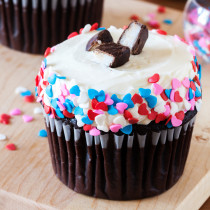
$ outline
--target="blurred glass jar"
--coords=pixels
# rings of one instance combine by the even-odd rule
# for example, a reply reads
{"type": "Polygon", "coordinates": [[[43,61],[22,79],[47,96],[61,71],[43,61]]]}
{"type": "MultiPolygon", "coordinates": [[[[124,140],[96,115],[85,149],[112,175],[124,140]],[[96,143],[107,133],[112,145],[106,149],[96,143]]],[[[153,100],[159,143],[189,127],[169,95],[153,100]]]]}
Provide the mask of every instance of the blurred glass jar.
{"type": "Polygon", "coordinates": [[[188,1],[185,7],[184,16],[184,32],[186,40],[194,46],[198,55],[202,58],[207,62],[210,62],[210,0],[188,0],[188,1]]]}

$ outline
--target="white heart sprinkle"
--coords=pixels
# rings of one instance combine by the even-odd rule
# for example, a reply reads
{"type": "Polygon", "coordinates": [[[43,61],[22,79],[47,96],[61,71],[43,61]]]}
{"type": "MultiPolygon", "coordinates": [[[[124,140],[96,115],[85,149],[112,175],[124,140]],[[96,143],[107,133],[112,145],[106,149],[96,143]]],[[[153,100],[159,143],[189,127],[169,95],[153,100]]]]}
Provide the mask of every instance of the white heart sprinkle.
{"type": "Polygon", "coordinates": [[[43,114],[43,110],[39,107],[35,107],[33,112],[35,113],[33,114],[43,114]]]}
{"type": "Polygon", "coordinates": [[[95,121],[97,125],[97,126],[101,126],[105,125],[106,116],[103,114],[104,115],[99,115],[95,117],[95,121]]]}
{"type": "Polygon", "coordinates": [[[15,91],[16,94],[19,94],[27,91],[28,90],[24,87],[20,86],[16,88],[15,91]]]}
{"type": "Polygon", "coordinates": [[[126,121],[124,117],[123,116],[119,116],[117,117],[112,121],[116,124],[119,124],[123,126],[121,127],[125,127],[126,125],[126,121]]]}
{"type": "Polygon", "coordinates": [[[187,111],[191,109],[191,104],[186,100],[184,100],[184,104],[187,111]]]}
{"type": "Polygon", "coordinates": [[[82,31],[82,34],[87,33],[90,31],[91,27],[91,26],[92,25],[89,24],[85,25],[85,26],[82,31]]]}
{"type": "Polygon", "coordinates": [[[200,111],[202,103],[202,100],[200,98],[196,103],[196,107],[197,111],[200,111]]]}
{"type": "Polygon", "coordinates": [[[88,97],[88,96],[86,92],[81,92],[79,98],[78,96],[77,102],[78,104],[82,104],[87,103],[89,98],[88,97]]]}
{"type": "Polygon", "coordinates": [[[3,141],[7,139],[6,135],[2,134],[0,134],[0,141],[3,141]]]}

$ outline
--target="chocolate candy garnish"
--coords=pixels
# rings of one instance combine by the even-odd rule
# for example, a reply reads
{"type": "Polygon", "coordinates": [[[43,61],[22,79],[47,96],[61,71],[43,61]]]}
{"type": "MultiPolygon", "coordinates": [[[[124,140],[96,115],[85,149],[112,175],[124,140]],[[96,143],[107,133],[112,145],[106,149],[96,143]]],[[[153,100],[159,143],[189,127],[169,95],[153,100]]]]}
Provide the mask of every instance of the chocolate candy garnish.
{"type": "Polygon", "coordinates": [[[130,55],[130,50],[128,47],[118,44],[111,42],[113,43],[108,43],[99,45],[94,51],[94,53],[98,62],[102,63],[107,66],[114,68],[121,66],[127,62],[128,62],[130,55]]]}
{"type": "Polygon", "coordinates": [[[100,45],[105,43],[109,43],[113,42],[113,39],[109,31],[108,30],[104,30],[94,36],[90,39],[86,46],[86,50],[89,51],[93,50],[100,45]]]}
{"type": "Polygon", "coordinates": [[[130,23],[127,29],[125,29],[120,38],[118,42],[118,44],[120,44],[129,47],[131,51],[131,54],[136,55],[140,54],[141,53],[146,41],[148,38],[148,30],[146,26],[139,23],[140,22],[134,21],[130,23]]]}

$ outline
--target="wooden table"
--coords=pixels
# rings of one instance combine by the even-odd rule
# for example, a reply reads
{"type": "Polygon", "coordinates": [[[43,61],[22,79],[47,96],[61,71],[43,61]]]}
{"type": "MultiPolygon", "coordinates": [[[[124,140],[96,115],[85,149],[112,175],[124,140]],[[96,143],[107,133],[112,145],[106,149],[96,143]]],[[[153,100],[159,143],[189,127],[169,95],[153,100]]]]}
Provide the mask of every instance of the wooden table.
{"type": "MultiPolygon", "coordinates": [[[[184,174],[178,183],[170,190],[162,195],[147,199],[124,202],[96,199],[78,194],[61,184],[54,174],[51,165],[47,140],[37,136],[39,130],[44,127],[42,116],[35,116],[35,121],[24,125],[21,117],[17,116],[12,118],[11,125],[0,125],[0,133],[6,134],[9,140],[5,142],[0,142],[0,209],[31,209],[100,209],[160,209],[181,209],[198,209],[210,195],[210,161],[209,157],[210,151],[210,99],[208,98],[210,91],[210,85],[209,81],[210,75],[210,66],[205,66],[203,73],[203,105],[202,110],[198,115],[189,156],[184,174]],[[9,151],[4,148],[7,143],[15,143],[19,149],[15,151],[9,151]]],[[[12,108],[19,107],[27,114],[33,115],[33,108],[40,105],[24,103],[22,98],[14,93],[15,88],[20,85],[32,90],[34,89],[34,80],[35,76],[38,71],[42,57],[20,53],[0,46],[0,107],[1,113],[8,113],[12,108]]],[[[144,16],[150,11],[155,11],[158,6],[142,2],[129,0],[106,0],[105,5],[103,25],[106,27],[111,24],[118,26],[123,26],[129,22],[129,16],[134,13],[144,16]]],[[[175,34],[182,35],[182,17],[180,12],[172,9],[167,9],[167,13],[163,15],[159,15],[160,20],[166,18],[170,18],[174,21],[174,25],[162,25],[163,29],[167,30],[171,34],[175,34]]]]}

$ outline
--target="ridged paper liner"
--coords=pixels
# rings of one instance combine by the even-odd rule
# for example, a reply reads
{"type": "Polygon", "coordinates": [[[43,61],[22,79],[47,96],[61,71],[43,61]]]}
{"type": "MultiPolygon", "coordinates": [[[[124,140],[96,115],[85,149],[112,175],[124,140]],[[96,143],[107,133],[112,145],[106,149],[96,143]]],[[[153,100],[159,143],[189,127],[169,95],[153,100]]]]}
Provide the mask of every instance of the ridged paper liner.
{"type": "Polygon", "coordinates": [[[119,136],[110,132],[106,134],[94,137],[89,135],[89,133],[81,129],[75,127],[67,122],[50,118],[48,115],[45,115],[45,119],[53,168],[58,178],[67,186],[77,192],[91,196],[115,200],[124,200],[137,199],[157,195],[167,190],[175,184],[183,173],[186,160],[188,155],[195,117],[193,117],[190,121],[179,127],[155,132],[149,130],[143,136],[136,133],[132,136],[126,135],[119,136]]]}
{"type": "Polygon", "coordinates": [[[65,40],[70,33],[78,30],[88,23],[92,24],[96,22],[100,23],[102,14],[103,0],[0,0],[0,43],[14,49],[21,51],[32,53],[44,53],[45,49],[61,42],[65,40]]]}

